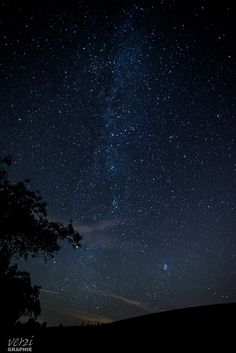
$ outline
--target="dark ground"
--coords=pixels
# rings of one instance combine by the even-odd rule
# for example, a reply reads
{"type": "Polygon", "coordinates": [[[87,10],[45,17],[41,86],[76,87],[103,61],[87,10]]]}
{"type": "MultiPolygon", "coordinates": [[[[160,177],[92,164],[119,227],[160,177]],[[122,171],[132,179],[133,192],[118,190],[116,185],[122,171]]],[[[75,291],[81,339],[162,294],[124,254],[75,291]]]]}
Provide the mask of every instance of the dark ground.
{"type": "MultiPolygon", "coordinates": [[[[236,304],[232,303],[190,308],[152,314],[98,326],[51,327],[30,328],[23,325],[8,332],[2,332],[2,340],[3,348],[0,352],[7,352],[9,338],[33,338],[32,352],[78,352],[85,349],[101,349],[111,352],[120,349],[124,350],[129,347],[136,348],[142,348],[141,344],[147,348],[143,351],[150,351],[147,346],[155,347],[154,351],[158,351],[162,352],[171,347],[176,350],[182,347],[189,347],[189,351],[196,349],[204,350],[206,343],[212,349],[221,349],[228,352],[227,346],[235,342],[236,332],[235,328],[236,304]]],[[[234,350],[232,345],[230,351],[234,350]]]]}

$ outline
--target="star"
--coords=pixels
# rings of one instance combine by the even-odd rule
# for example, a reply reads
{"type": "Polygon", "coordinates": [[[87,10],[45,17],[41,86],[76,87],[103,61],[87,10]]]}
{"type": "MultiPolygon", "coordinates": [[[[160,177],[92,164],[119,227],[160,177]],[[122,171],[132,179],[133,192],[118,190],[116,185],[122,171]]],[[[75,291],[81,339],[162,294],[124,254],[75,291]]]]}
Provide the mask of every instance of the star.
{"type": "Polygon", "coordinates": [[[166,263],[162,265],[162,268],[164,272],[167,272],[168,270],[168,265],[166,263]]]}

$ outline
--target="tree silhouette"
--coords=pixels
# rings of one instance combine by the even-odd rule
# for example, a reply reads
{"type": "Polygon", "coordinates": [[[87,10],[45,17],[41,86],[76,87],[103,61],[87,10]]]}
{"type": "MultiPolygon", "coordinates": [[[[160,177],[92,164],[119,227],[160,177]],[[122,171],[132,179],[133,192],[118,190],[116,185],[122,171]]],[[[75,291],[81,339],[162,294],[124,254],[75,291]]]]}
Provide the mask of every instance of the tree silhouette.
{"type": "Polygon", "coordinates": [[[9,324],[15,323],[22,315],[36,318],[40,314],[39,291],[39,287],[32,287],[29,273],[23,272],[17,270],[17,265],[12,266],[10,261],[14,258],[24,258],[26,261],[29,255],[33,257],[40,255],[46,260],[52,258],[60,250],[59,240],[67,240],[74,247],[80,246],[81,235],[74,228],[71,221],[67,226],[61,223],[49,221],[47,213],[47,206],[38,192],[31,191],[29,187],[29,180],[14,183],[9,180],[7,169],[11,164],[12,160],[10,156],[6,156],[0,160],[2,166],[0,169],[0,311],[1,319],[9,324]]]}
{"type": "Polygon", "coordinates": [[[24,316],[36,319],[41,312],[40,308],[39,293],[40,287],[36,286],[32,287],[29,273],[17,270],[17,265],[10,265],[9,259],[7,259],[6,255],[0,252],[0,283],[1,287],[0,292],[0,297],[1,319],[0,326],[4,325],[3,326],[7,328],[16,322],[20,317],[24,316]]]}

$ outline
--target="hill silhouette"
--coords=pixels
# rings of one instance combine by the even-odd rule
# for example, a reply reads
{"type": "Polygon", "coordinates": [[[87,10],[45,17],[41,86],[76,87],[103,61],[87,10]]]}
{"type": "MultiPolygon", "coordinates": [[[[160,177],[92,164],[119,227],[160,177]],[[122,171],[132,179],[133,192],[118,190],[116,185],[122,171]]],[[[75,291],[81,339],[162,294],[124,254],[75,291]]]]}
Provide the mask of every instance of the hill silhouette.
{"type": "Polygon", "coordinates": [[[206,340],[215,343],[222,341],[229,342],[233,337],[233,329],[236,310],[236,303],[186,308],[169,311],[156,313],[123,320],[107,324],[79,326],[68,326],[48,327],[37,324],[29,325],[20,325],[14,328],[11,332],[5,333],[5,348],[7,343],[7,338],[12,337],[33,337],[33,352],[75,351],[75,349],[83,344],[88,348],[98,348],[106,347],[108,343],[108,339],[114,346],[124,348],[127,343],[131,344],[135,346],[145,342],[150,344],[161,343],[169,344],[186,343],[189,338],[197,344],[202,341],[206,340]]]}

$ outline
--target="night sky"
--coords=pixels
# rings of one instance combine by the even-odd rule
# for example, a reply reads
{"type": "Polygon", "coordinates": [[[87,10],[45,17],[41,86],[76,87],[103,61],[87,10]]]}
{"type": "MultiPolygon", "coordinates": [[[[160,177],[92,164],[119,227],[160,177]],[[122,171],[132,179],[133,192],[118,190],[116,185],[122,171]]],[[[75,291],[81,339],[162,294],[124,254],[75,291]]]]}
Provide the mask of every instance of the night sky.
{"type": "Polygon", "coordinates": [[[46,5],[38,1],[1,1],[0,16],[1,55],[0,60],[0,155],[10,154],[14,157],[10,173],[12,180],[31,178],[31,189],[39,190],[48,204],[49,217],[53,220],[67,223],[71,219],[83,237],[82,247],[75,250],[65,244],[54,260],[44,263],[41,257],[27,261],[19,260],[20,267],[30,271],[34,284],[41,285],[42,321],[47,321],[49,325],[76,325],[83,321],[104,322],[171,309],[192,306],[236,301],[236,219],[235,76],[235,18],[232,8],[233,1],[172,1],[168,0],[144,1],[47,1],[46,5]]]}

